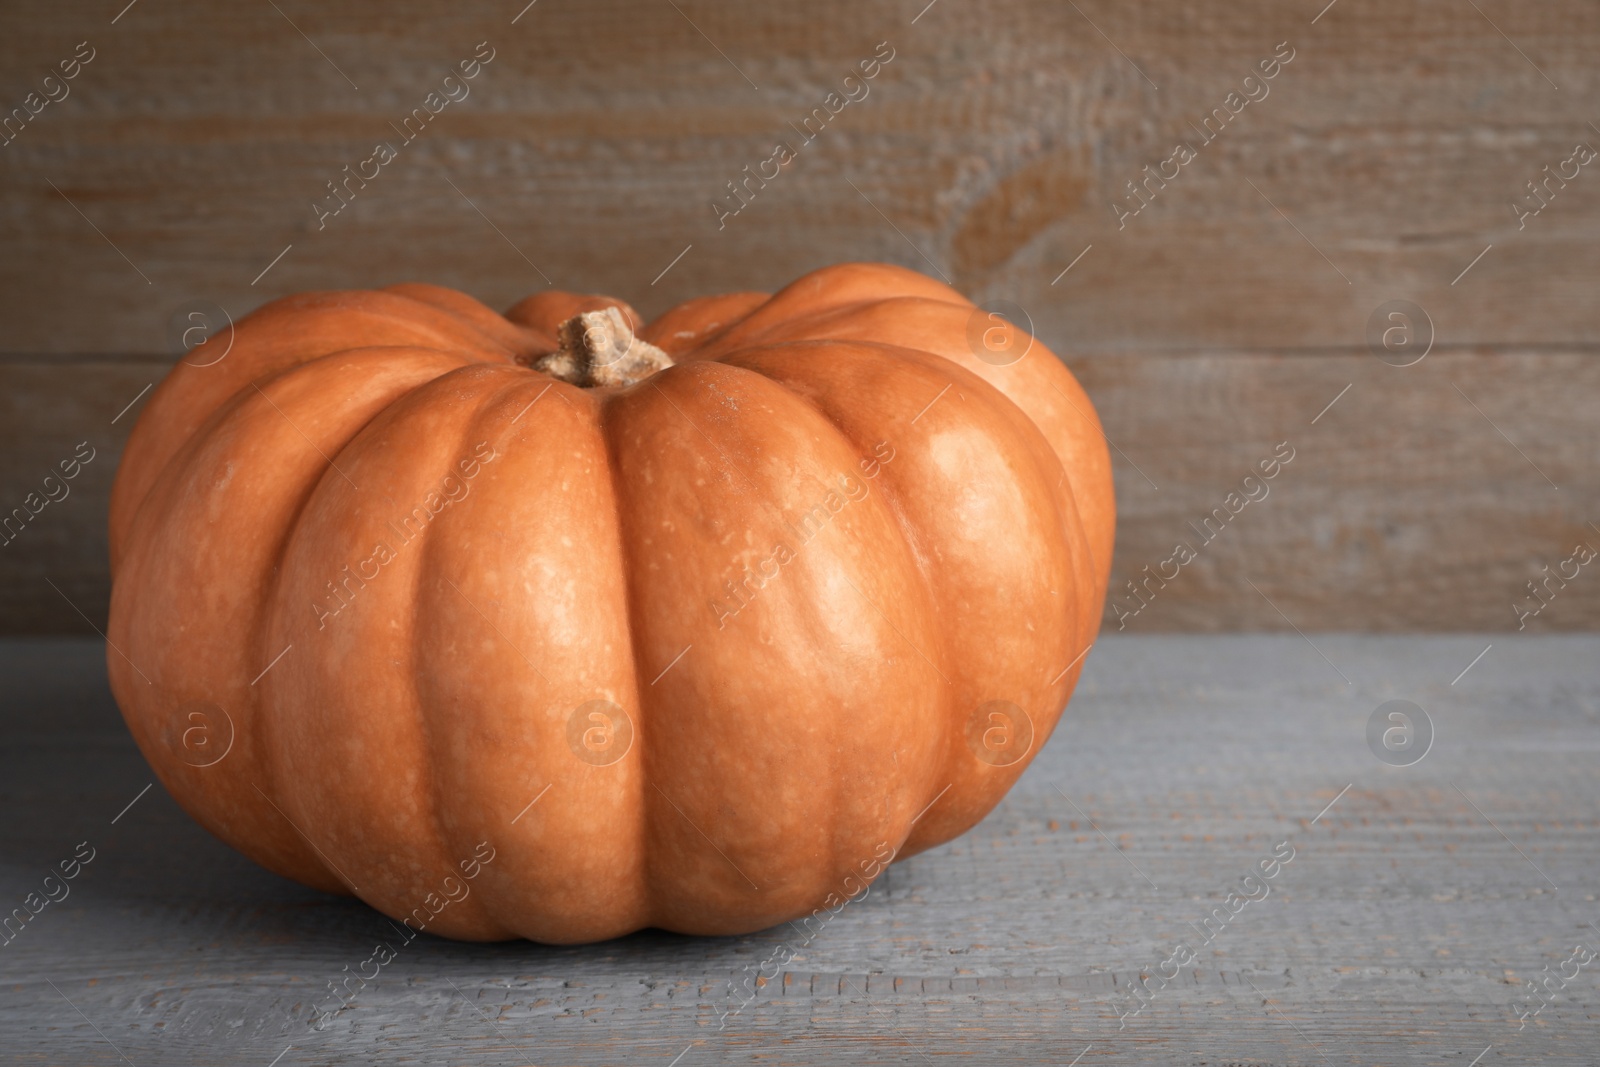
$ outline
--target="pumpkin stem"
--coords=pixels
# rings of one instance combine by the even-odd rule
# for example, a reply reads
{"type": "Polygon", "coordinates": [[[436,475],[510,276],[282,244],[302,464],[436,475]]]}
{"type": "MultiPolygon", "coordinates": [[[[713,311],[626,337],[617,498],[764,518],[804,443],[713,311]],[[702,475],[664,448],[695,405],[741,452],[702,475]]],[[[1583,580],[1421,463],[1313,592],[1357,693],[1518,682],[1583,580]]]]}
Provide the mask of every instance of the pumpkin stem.
{"type": "Polygon", "coordinates": [[[610,307],[600,310],[585,312],[561,322],[556,333],[561,349],[533,361],[533,368],[565,382],[582,387],[612,387],[629,386],[673,365],[673,360],[661,349],[637,337],[617,307],[610,307]]]}

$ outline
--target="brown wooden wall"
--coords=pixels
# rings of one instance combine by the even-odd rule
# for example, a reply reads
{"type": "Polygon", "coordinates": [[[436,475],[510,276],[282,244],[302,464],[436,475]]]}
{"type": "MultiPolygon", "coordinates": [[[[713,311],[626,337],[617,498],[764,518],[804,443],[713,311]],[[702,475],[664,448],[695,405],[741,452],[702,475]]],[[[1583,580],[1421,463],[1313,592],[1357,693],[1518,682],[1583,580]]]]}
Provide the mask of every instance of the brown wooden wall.
{"type": "MultiPolygon", "coordinates": [[[[9,9],[0,38],[0,107],[13,116],[0,163],[0,511],[12,509],[85,440],[96,458],[0,552],[0,632],[86,631],[105,612],[105,498],[139,395],[176,357],[171,320],[201,300],[238,315],[285,292],[427,280],[459,287],[499,307],[546,286],[617,293],[648,314],[706,290],[776,286],[828,261],[881,258],[942,276],[976,298],[1011,300],[1085,381],[1117,450],[1120,587],[1188,539],[1199,557],[1123,623],[1130,629],[1517,629],[1525,582],[1600,539],[1600,368],[1594,350],[1600,318],[1600,162],[1581,164],[1580,143],[1600,149],[1600,10],[1588,1],[1381,0],[1078,0],[726,3],[661,0],[342,4],[110,2],[9,9]],[[312,205],[440,86],[459,61],[492,51],[462,100],[450,103],[337,215],[321,220],[312,205]],[[1208,545],[1191,531],[1273,447],[1287,440],[1297,458],[1208,545]],[[1419,305],[1416,342],[1433,341],[1421,363],[1396,368],[1372,354],[1368,319],[1395,299],[1419,305]],[[796,157],[732,216],[728,184],[770,157],[781,140],[796,157]],[[889,53],[862,98],[829,115],[826,99],[860,63],[889,53]],[[1257,64],[1293,54],[1261,81],[1257,64]],[[1141,202],[1126,185],[1153,173],[1141,202]]],[[[1534,630],[1600,627],[1600,567],[1583,567],[1526,626],[1534,630]]]]}

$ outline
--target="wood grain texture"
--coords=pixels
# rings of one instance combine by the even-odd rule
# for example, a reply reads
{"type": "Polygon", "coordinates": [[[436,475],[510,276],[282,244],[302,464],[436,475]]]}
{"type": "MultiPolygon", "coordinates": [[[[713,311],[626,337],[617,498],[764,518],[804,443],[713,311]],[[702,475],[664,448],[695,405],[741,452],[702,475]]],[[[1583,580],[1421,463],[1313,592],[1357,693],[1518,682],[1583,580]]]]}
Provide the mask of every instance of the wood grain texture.
{"type": "Polygon", "coordinates": [[[1411,367],[1392,367],[1366,353],[1277,355],[1196,354],[1132,360],[1094,359],[1076,364],[1115,448],[1120,531],[1105,625],[1132,631],[1234,629],[1543,631],[1600,627],[1600,578],[1591,567],[1567,565],[1577,578],[1540,587],[1546,604],[1526,619],[1519,613],[1539,605],[1526,584],[1556,574],[1580,542],[1600,551],[1600,478],[1592,413],[1600,388],[1600,365],[1590,353],[1484,348],[1435,351],[1411,367]],[[1257,465],[1286,442],[1296,455],[1273,479],[1262,480],[1257,465]],[[1163,586],[1177,544],[1189,546],[1198,556],[1163,586]],[[1241,482],[1254,472],[1260,501],[1250,502],[1241,482]],[[1228,494],[1246,501],[1234,515],[1228,494]]]}
{"type": "Polygon", "coordinates": [[[47,105],[0,154],[0,209],[7,221],[0,277],[6,350],[144,352],[165,343],[164,317],[188,298],[207,297],[239,314],[277,293],[423,279],[468,289],[501,306],[543,286],[618,293],[649,313],[702,291],[773,286],[829,261],[882,258],[943,274],[964,290],[1029,306],[1044,332],[1084,350],[1356,344],[1372,307],[1398,294],[1432,309],[1444,338],[1460,343],[1588,343],[1600,319],[1586,282],[1600,267],[1600,180],[1586,168],[1520,229],[1508,203],[1580,141],[1591,140],[1600,13],[1581,0],[1534,4],[1343,0],[1312,24],[1323,3],[1045,3],[818,2],[748,6],[613,1],[521,7],[419,3],[226,7],[190,2],[136,6],[117,20],[68,5],[11,19],[0,47],[0,104],[12,109],[82,40],[97,51],[61,103],[47,105]],[[469,88],[321,230],[310,205],[397,126],[481,40],[496,55],[469,88]],[[1295,56],[1209,145],[1192,130],[1283,42],[1295,56]],[[1112,204],[1182,139],[1200,155],[1120,231],[1112,204]],[[805,140],[801,124],[883,40],[895,51],[861,98],[805,140]],[[712,205],[783,140],[796,157],[721,229],[712,205]],[[1094,250],[1054,288],[1050,281],[1090,243],[1094,250]],[[1490,242],[1496,246],[1457,286],[1449,283],[1490,242]],[[695,247],[660,282],[651,282],[690,243],[695,247]],[[294,248],[257,284],[255,278],[289,244],[294,248]]]}
{"type": "MultiPolygon", "coordinates": [[[[27,121],[0,150],[0,354],[7,422],[0,426],[0,507],[15,507],[40,474],[155,375],[154,353],[176,358],[174,320],[200,300],[238,316],[285,292],[423,280],[459,287],[499,307],[548,287],[617,293],[649,314],[703,292],[779,285],[826,262],[880,258],[944,277],[979,300],[1011,300],[1084,377],[1116,443],[1122,525],[1116,587],[1172,554],[1172,541],[1278,440],[1311,442],[1265,503],[1252,508],[1128,626],[1144,629],[1515,628],[1514,599],[1596,519],[1593,349],[1600,319],[1591,284],[1600,266],[1600,171],[1540,187],[1549,204],[1520,222],[1510,205],[1583,142],[1600,146],[1594,63],[1600,12],[1582,0],[1275,3],[872,2],[734,6],[628,0],[451,7],[420,3],[220,7],[190,0],[102,12],[61,5],[9,19],[0,41],[0,116],[22,106],[27,121]],[[1397,298],[1427,309],[1437,348],[1424,364],[1403,371],[1378,365],[1363,349],[1373,311],[1397,298]],[[493,61],[408,144],[396,128],[483,41],[493,61]],[[1283,41],[1294,56],[1209,142],[1195,130],[1283,41]],[[399,155],[321,227],[312,205],[385,140],[399,155]],[[861,98],[817,128],[802,125],[884,41],[894,51],[861,98]],[[28,117],[25,100],[85,40],[94,51],[61,100],[28,117]],[[1140,187],[1150,202],[1130,218],[1129,187],[1183,140],[1198,152],[1175,178],[1140,187]],[[758,170],[781,140],[795,155],[770,181],[749,180],[739,213],[728,185],[758,170]],[[1294,429],[1349,383],[1354,388],[1317,426],[1294,429]]],[[[0,551],[0,633],[83,631],[104,613],[103,497],[123,419],[74,496],[0,551]]],[[[1559,596],[1529,627],[1595,628],[1600,604],[1587,576],[1559,596]]]]}
{"type": "Polygon", "coordinates": [[[136,418],[144,391],[168,371],[167,360],[0,358],[0,537],[0,633],[90,633],[103,631],[110,599],[107,528],[110,492],[120,451],[136,418]],[[62,461],[71,461],[85,442],[95,455],[70,481],[62,481],[62,461]]]}
{"type": "Polygon", "coordinates": [[[97,850],[63,902],[49,905],[0,950],[0,1056],[8,1063],[325,1064],[412,1062],[462,1064],[773,1063],[927,1064],[964,1056],[1002,1064],[1403,1063],[1591,1063],[1600,1032],[1595,964],[1583,969],[1521,1030],[1511,1004],[1546,965],[1556,972],[1577,943],[1600,949],[1594,913],[1600,797],[1595,774],[1599,642],[1587,635],[1500,638],[1474,663],[1491,636],[1365,638],[1106,636],[1095,648],[1060,729],[1002,805],[968,836],[892,867],[865,899],[844,908],[808,941],[788,926],[740,938],[692,939],[647,932],[597,946],[475,945],[417,938],[321,1033],[306,1028],[311,1008],[390,931],[370,909],[269,876],[203,833],[157,788],[108,700],[98,641],[0,643],[6,746],[0,750],[0,802],[15,815],[0,824],[0,901],[12,908],[81,840],[97,850]],[[1367,748],[1363,731],[1377,704],[1399,696],[1420,704],[1437,732],[1430,752],[1410,768],[1382,766],[1367,748]],[[1295,850],[1262,899],[1246,906],[1203,947],[1194,929],[1256,863],[1286,840],[1295,850]],[[1200,958],[1126,1021],[1127,988],[1183,940],[1200,958]],[[741,1010],[729,990],[762,965],[776,976],[741,1010]]]}

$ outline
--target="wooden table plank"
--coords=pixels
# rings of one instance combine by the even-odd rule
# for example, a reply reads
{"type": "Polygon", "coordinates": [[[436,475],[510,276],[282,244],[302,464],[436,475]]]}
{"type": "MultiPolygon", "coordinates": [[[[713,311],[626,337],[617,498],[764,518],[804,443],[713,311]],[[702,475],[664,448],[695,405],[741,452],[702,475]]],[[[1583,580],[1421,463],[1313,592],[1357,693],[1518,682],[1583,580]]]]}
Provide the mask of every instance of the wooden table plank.
{"type": "Polygon", "coordinates": [[[63,902],[49,906],[0,952],[0,1056],[16,1064],[153,1064],[477,1064],[694,1064],[711,1062],[929,1064],[966,1056],[1000,1064],[1187,1064],[1456,1063],[1592,1064],[1600,1041],[1600,965],[1589,965],[1522,1031],[1508,1004],[1546,964],[1556,971],[1577,943],[1598,949],[1600,738],[1600,639],[1586,636],[1499,637],[1479,638],[1312,636],[1102,638],[1059,731],[1005,802],[970,835],[892,868],[866,899],[845,908],[808,944],[791,927],[723,940],[645,933],[597,946],[466,945],[419,937],[322,1033],[305,1025],[327,982],[360,965],[387,925],[364,905],[311,892],[262,872],[199,830],[156,786],[111,824],[151,779],[106,696],[98,644],[68,641],[0,643],[5,747],[0,752],[0,903],[14,907],[81,840],[98,850],[63,902]],[[1128,984],[1186,939],[1260,858],[1284,840],[1296,850],[1260,900],[1244,906],[1176,979],[1118,1029],[1128,984]],[[1372,709],[1397,696],[1423,705],[1437,731],[1432,750],[1414,767],[1380,765],[1364,740],[1372,709]],[[782,949],[795,954],[740,1012],[729,985],[782,949]]]}

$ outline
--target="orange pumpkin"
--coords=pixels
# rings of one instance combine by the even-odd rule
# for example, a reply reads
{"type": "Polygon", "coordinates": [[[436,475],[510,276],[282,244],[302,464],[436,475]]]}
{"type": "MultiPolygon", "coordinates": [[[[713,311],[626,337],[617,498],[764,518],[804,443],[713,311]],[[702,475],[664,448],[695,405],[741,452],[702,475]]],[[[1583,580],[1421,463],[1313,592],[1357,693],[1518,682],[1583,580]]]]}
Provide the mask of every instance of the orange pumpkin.
{"type": "Polygon", "coordinates": [[[239,321],[222,360],[179,364],[153,395],[129,441],[113,492],[110,535],[114,582],[107,653],[114,692],[134,736],[166,787],[204,827],[269,869],[449,937],[581,943],[651,926],[704,935],[753,931],[836,902],[870,881],[885,863],[961,835],[996,804],[1051,733],[1098,627],[1112,549],[1113,499],[1108,457],[1092,405],[1071,374],[1042,345],[933,280],[894,266],[850,263],[810,273],[776,294],[740,293],[690,300],[649,324],[614,298],[546,292],[500,316],[459,292],[425,285],[289,296],[239,321]]]}

